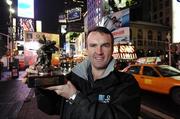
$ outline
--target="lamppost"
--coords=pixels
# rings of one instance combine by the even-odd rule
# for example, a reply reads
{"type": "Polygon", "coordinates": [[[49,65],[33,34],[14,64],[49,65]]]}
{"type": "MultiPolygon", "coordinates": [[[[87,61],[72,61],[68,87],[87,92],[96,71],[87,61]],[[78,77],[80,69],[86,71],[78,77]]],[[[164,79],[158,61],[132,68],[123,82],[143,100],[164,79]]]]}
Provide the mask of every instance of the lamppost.
{"type": "Polygon", "coordinates": [[[170,33],[169,31],[166,37],[168,40],[168,49],[169,61],[169,65],[171,65],[171,41],[170,43],[171,37],[170,33]]]}
{"type": "Polygon", "coordinates": [[[13,25],[12,18],[12,14],[16,12],[15,11],[12,7],[12,0],[6,0],[7,5],[8,3],[9,9],[9,25],[8,32],[10,37],[9,38],[10,42],[11,41],[10,51],[11,55],[10,62],[14,61],[13,60],[13,56],[12,58],[13,54],[12,56],[14,46],[13,33],[13,25]]]}

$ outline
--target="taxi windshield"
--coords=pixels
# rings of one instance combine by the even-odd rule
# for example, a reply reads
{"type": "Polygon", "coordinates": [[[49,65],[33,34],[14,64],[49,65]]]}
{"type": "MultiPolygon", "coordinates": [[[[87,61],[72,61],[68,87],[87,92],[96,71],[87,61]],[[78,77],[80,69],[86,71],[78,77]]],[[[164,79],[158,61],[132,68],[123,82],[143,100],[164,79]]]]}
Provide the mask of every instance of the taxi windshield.
{"type": "Polygon", "coordinates": [[[177,69],[171,66],[167,65],[158,65],[160,66],[155,67],[160,73],[161,75],[165,77],[176,76],[180,76],[180,70],[177,69]]]}

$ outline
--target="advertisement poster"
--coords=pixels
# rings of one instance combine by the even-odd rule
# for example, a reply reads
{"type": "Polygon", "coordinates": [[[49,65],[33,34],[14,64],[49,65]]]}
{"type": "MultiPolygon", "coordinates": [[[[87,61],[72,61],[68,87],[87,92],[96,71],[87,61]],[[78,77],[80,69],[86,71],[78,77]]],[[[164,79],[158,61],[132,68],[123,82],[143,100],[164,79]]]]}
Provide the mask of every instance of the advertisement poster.
{"type": "Polygon", "coordinates": [[[34,32],[35,31],[35,27],[34,20],[33,19],[25,18],[18,18],[17,21],[18,27],[16,27],[17,38],[15,39],[18,41],[23,41],[24,39],[24,31],[30,32],[34,32]]]}
{"type": "Polygon", "coordinates": [[[130,41],[129,36],[130,34],[129,31],[130,33],[129,28],[130,21],[129,14],[129,9],[125,9],[120,11],[104,16],[106,17],[103,17],[101,25],[104,26],[110,30],[113,34],[115,39],[115,42],[116,44],[121,43],[126,43],[130,41]]]}
{"type": "MultiPolygon", "coordinates": [[[[24,59],[25,65],[31,65],[35,63],[37,58],[37,54],[36,51],[43,45],[38,42],[41,39],[43,39],[43,35],[45,35],[47,41],[48,40],[56,41],[56,45],[55,45],[58,49],[59,47],[59,35],[57,34],[46,33],[38,32],[25,32],[25,36],[24,49],[24,59]]],[[[52,61],[53,59],[55,63],[56,62],[55,59],[57,59],[56,56],[59,57],[58,55],[60,54],[57,53],[53,54],[52,59],[52,61]]]]}
{"type": "Polygon", "coordinates": [[[24,31],[28,31],[32,32],[36,31],[34,29],[34,23],[33,19],[20,18],[19,21],[20,26],[22,27],[24,31]]]}
{"type": "Polygon", "coordinates": [[[66,19],[66,15],[64,14],[60,14],[59,17],[59,23],[66,23],[67,22],[66,19]]]}
{"type": "Polygon", "coordinates": [[[18,11],[18,17],[33,18],[34,18],[34,0],[18,0],[18,9],[17,7],[18,11]]]}
{"type": "Polygon", "coordinates": [[[73,8],[75,9],[68,10],[67,13],[67,20],[68,22],[72,22],[77,21],[81,19],[81,8],[73,8]]]}
{"type": "Polygon", "coordinates": [[[114,37],[114,45],[119,44],[125,44],[129,42],[130,41],[129,36],[129,27],[122,27],[124,28],[120,28],[112,32],[112,33],[114,37]]]}

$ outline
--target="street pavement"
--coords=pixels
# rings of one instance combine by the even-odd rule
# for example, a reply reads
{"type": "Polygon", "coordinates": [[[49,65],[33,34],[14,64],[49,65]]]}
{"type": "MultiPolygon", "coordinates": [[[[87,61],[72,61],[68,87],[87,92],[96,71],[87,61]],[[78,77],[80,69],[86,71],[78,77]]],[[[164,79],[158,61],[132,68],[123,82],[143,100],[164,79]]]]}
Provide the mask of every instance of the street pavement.
{"type": "MultiPolygon", "coordinates": [[[[16,79],[11,79],[11,73],[9,72],[3,72],[2,77],[1,75],[0,86],[0,119],[15,119],[22,106],[24,102],[24,101],[28,95],[30,90],[26,85],[22,84],[20,80],[16,79]]],[[[24,72],[19,73],[22,75],[23,73],[24,72]]]]}
{"type": "MultiPolygon", "coordinates": [[[[36,99],[35,97],[34,90],[29,88],[28,88],[26,84],[22,83],[22,80],[25,75],[25,71],[20,71],[19,73],[19,77],[15,79],[12,79],[11,77],[11,73],[6,71],[7,72],[3,72],[0,82],[0,119],[59,119],[59,117],[57,114],[56,116],[48,115],[40,111],[37,107],[36,99]]],[[[141,114],[139,117],[139,119],[161,119],[152,114],[141,109],[141,114]]]]}
{"type": "Polygon", "coordinates": [[[59,119],[59,116],[50,116],[44,113],[37,109],[36,102],[36,98],[35,98],[33,89],[28,88],[26,84],[22,83],[21,79],[22,80],[25,74],[25,71],[20,71],[19,73],[19,77],[14,79],[11,78],[11,73],[8,71],[6,71],[2,73],[2,74],[0,82],[0,119],[59,119]]]}

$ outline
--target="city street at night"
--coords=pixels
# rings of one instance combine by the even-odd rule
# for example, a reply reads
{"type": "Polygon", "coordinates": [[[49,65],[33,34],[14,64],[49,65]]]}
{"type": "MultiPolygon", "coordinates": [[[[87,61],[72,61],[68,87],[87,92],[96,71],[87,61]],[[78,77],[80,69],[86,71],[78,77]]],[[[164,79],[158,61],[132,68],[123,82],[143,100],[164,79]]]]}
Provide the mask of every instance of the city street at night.
{"type": "MultiPolygon", "coordinates": [[[[55,115],[54,116],[45,114],[37,108],[36,98],[34,93],[34,89],[32,89],[28,88],[26,84],[22,83],[22,79],[24,75],[25,71],[21,71],[20,74],[19,78],[15,79],[11,79],[10,76],[10,72],[5,72],[0,81],[0,92],[1,90],[0,97],[0,119],[59,119],[59,116],[55,115]]],[[[142,96],[141,113],[139,117],[139,119],[178,119],[180,112],[180,106],[174,104],[172,100],[167,96],[153,93],[145,91],[142,90],[142,96]]]]}
{"type": "Polygon", "coordinates": [[[180,0],[1,0],[0,3],[0,119],[180,119],[180,23],[179,25],[180,17],[179,13],[180,9],[180,0]]]}

